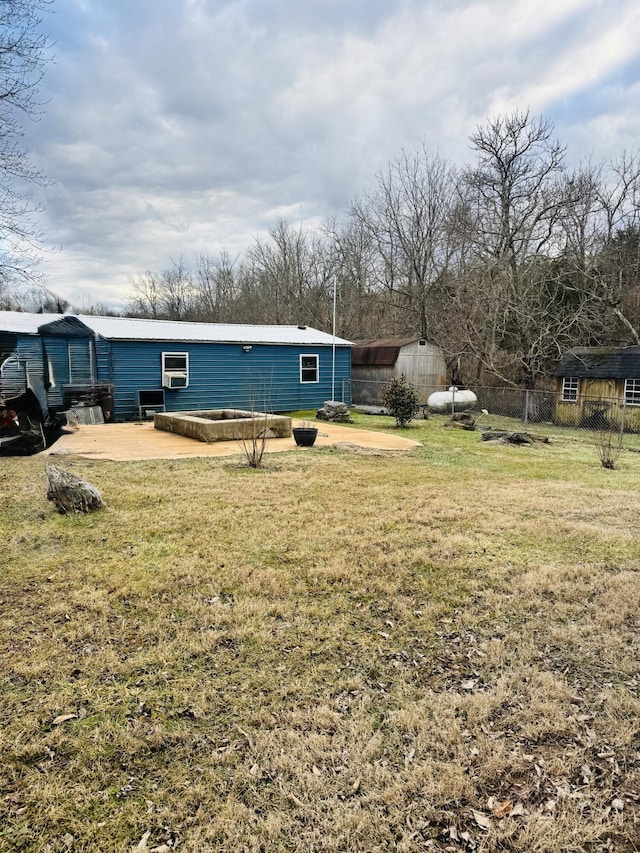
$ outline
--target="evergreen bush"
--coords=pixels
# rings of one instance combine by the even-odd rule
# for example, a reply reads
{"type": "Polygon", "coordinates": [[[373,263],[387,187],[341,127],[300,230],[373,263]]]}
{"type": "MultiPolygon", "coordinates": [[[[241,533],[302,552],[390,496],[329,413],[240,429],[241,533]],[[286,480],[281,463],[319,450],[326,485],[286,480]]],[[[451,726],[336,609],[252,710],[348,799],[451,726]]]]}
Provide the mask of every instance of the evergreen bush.
{"type": "Polygon", "coordinates": [[[412,420],[418,409],[419,399],[416,388],[408,382],[404,373],[399,378],[395,378],[383,387],[381,397],[384,404],[396,421],[397,428],[404,427],[412,420]]]}

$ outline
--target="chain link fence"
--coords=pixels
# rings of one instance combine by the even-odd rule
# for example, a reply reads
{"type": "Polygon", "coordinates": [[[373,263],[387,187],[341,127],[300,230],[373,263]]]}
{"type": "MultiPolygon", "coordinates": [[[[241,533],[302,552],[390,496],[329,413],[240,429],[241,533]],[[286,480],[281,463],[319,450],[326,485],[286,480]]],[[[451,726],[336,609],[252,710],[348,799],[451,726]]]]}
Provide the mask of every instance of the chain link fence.
{"type": "MultiPolygon", "coordinates": [[[[471,401],[465,399],[468,395],[457,389],[449,394],[447,406],[442,412],[453,411],[467,411],[518,420],[525,430],[529,425],[537,425],[544,433],[544,427],[583,429],[599,432],[618,433],[621,437],[625,434],[640,434],[640,405],[627,402],[623,397],[594,397],[575,394],[574,399],[563,399],[561,392],[528,390],[513,388],[480,387],[471,389],[477,400],[471,401]]],[[[369,403],[363,408],[374,409],[384,407],[379,397],[386,382],[373,383],[370,379],[366,381],[369,403]],[[376,385],[376,393],[372,399],[371,388],[376,385]]],[[[358,379],[343,382],[343,401],[350,402],[357,407],[361,396],[358,379]]],[[[445,391],[442,387],[416,386],[425,413],[429,412],[426,403],[432,393],[445,391]]]]}

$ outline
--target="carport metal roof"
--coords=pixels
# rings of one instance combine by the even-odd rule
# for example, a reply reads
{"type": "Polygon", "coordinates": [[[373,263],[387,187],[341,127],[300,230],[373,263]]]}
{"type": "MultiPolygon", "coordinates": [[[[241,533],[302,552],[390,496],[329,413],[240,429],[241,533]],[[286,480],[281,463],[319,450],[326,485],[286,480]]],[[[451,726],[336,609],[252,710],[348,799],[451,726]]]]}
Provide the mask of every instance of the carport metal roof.
{"type": "MultiPolygon", "coordinates": [[[[335,342],[332,335],[304,325],[269,325],[202,323],[118,317],[48,314],[32,314],[17,312],[0,312],[0,331],[37,335],[44,325],[46,333],[55,333],[55,324],[73,334],[73,326],[80,322],[94,333],[108,340],[226,343],[269,344],[312,346],[330,346],[335,342]]],[[[352,342],[336,337],[335,344],[341,346],[352,346],[352,342]]]]}

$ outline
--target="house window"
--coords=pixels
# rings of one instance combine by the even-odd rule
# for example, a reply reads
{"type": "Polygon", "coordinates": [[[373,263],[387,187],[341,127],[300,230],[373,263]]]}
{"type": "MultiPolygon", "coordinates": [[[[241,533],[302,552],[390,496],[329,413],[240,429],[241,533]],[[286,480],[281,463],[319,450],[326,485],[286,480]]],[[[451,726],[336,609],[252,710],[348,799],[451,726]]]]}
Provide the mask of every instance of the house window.
{"type": "Polygon", "coordinates": [[[164,388],[171,389],[178,389],[188,387],[189,381],[189,358],[188,353],[170,352],[162,353],[162,383],[164,388]]]}
{"type": "Polygon", "coordinates": [[[562,385],[562,393],[561,397],[562,401],[571,402],[576,402],[578,398],[578,383],[579,381],[577,377],[564,377],[562,385]]]}
{"type": "Polygon", "coordinates": [[[300,383],[315,383],[319,382],[318,355],[300,355],[300,383]]]}
{"type": "Polygon", "coordinates": [[[640,379],[625,379],[624,396],[624,403],[628,405],[640,405],[640,379]]]}

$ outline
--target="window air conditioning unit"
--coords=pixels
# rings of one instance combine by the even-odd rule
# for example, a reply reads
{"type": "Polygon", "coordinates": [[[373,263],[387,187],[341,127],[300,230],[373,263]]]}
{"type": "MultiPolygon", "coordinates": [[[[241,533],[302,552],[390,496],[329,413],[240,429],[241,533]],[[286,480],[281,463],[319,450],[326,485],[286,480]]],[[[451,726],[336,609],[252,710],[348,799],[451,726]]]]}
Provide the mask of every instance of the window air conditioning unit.
{"type": "Polygon", "coordinates": [[[165,372],[163,375],[163,386],[167,389],[175,389],[186,388],[188,385],[188,375],[184,372],[165,372]]]}

